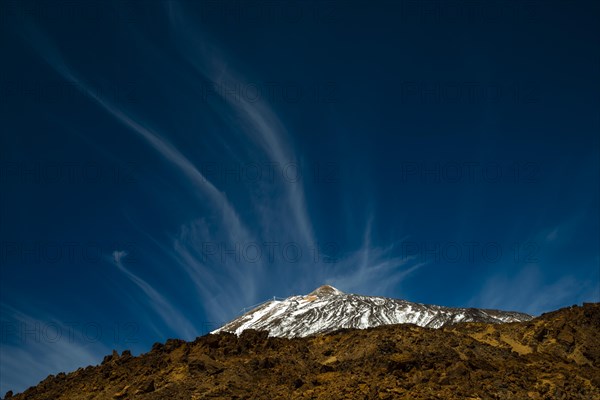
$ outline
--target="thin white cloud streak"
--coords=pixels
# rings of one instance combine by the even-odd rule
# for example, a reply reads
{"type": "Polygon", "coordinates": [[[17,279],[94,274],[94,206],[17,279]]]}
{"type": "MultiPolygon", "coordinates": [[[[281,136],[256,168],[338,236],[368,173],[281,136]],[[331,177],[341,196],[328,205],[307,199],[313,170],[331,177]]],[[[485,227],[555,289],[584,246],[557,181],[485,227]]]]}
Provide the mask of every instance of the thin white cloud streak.
{"type": "MultiPolygon", "coordinates": [[[[172,144],[160,134],[91,90],[67,65],[49,40],[38,33],[31,38],[39,52],[52,67],[68,81],[73,82],[110,115],[143,139],[189,181],[203,200],[209,198],[211,207],[219,212],[220,221],[196,220],[182,225],[179,233],[173,239],[173,250],[166,253],[193,282],[207,314],[216,319],[229,318],[234,311],[257,301],[257,294],[273,288],[274,281],[287,286],[305,287],[329,281],[339,282],[345,289],[367,290],[380,293],[403,279],[422,264],[408,266],[409,260],[394,258],[387,249],[371,248],[370,240],[366,241],[361,249],[330,268],[308,262],[298,266],[279,266],[275,271],[262,264],[234,263],[215,266],[206,264],[200,255],[203,250],[197,246],[204,242],[234,244],[258,241],[242,222],[232,203],[172,144]],[[215,225],[220,227],[215,233],[215,225]]],[[[261,218],[261,225],[253,228],[254,233],[265,229],[279,239],[290,239],[306,248],[315,244],[311,221],[308,215],[302,182],[284,184],[284,196],[271,199],[251,199],[259,203],[255,210],[261,218]]],[[[263,150],[273,162],[282,166],[297,161],[286,141],[287,133],[283,124],[266,104],[241,98],[236,100],[223,96],[228,110],[219,110],[229,117],[233,112],[242,122],[240,126],[242,132],[263,150]]],[[[217,56],[218,52],[207,43],[182,16],[178,10],[172,9],[170,22],[177,41],[185,57],[201,75],[212,81],[238,84],[242,82],[217,56]]],[[[155,310],[164,320],[173,308],[167,300],[144,280],[122,267],[122,272],[146,294],[155,310]]],[[[190,330],[183,321],[180,326],[190,330]]]]}
{"type": "Polygon", "coordinates": [[[7,305],[1,304],[1,309],[3,329],[2,342],[0,346],[0,351],[2,359],[0,365],[0,392],[4,393],[9,390],[20,392],[45,378],[48,374],[74,370],[79,367],[97,364],[110,350],[99,342],[82,342],[79,335],[69,335],[73,330],[73,326],[66,325],[52,318],[47,321],[36,319],[7,305]],[[9,343],[10,336],[14,336],[13,343],[9,343]],[[60,338],[56,332],[61,332],[60,338]]]}
{"type": "MultiPolygon", "coordinates": [[[[352,263],[352,259],[343,261],[340,265],[339,270],[348,267],[351,272],[343,272],[336,276],[335,272],[332,276],[325,279],[325,283],[332,285],[341,290],[353,293],[362,293],[382,296],[391,294],[391,291],[397,293],[398,285],[412,273],[426,265],[426,263],[408,264],[414,259],[400,258],[401,257],[386,259],[383,254],[378,254],[377,258],[384,258],[366,266],[357,267],[352,263]],[[408,267],[404,269],[399,269],[404,266],[408,267]]],[[[363,252],[358,252],[359,256],[363,252]]]]}
{"type": "Polygon", "coordinates": [[[325,281],[343,291],[358,292],[365,291],[369,294],[385,295],[390,294],[390,289],[397,294],[398,285],[413,272],[426,265],[426,263],[415,263],[416,256],[405,256],[397,257],[393,256],[393,245],[386,248],[373,247],[371,243],[371,233],[373,218],[369,217],[365,229],[362,248],[351,256],[340,261],[339,265],[334,266],[333,270],[325,281]]]}
{"type": "Polygon", "coordinates": [[[163,296],[147,282],[129,270],[123,265],[122,260],[128,254],[124,251],[115,250],[113,253],[113,264],[117,266],[120,271],[137,286],[139,287],[146,296],[152,307],[167,326],[177,332],[182,333],[187,340],[192,339],[196,337],[198,332],[192,323],[180,312],[163,296]]]}
{"type": "MultiPolygon", "coordinates": [[[[219,210],[222,223],[226,228],[222,230],[227,236],[226,240],[231,243],[247,243],[254,241],[225,195],[218,190],[186,157],[160,135],[139,123],[89,88],[84,82],[71,71],[51,42],[42,35],[32,26],[29,39],[47,63],[69,82],[73,82],[93,100],[115,118],[124,125],[147,141],[158,153],[177,167],[200,192],[202,201],[209,197],[213,209],[219,210]],[[43,40],[43,46],[40,46],[40,40],[43,40]]],[[[213,290],[207,290],[207,286],[201,283],[211,277],[211,271],[206,268],[198,268],[202,265],[197,262],[191,262],[189,255],[182,251],[182,238],[179,244],[175,249],[179,253],[174,259],[188,261],[180,264],[184,270],[197,285],[198,293],[206,303],[213,304],[214,290],[218,289],[225,290],[226,285],[212,286],[213,290]]],[[[242,304],[250,302],[255,298],[252,271],[232,265],[229,269],[229,280],[227,289],[232,299],[237,298],[242,304]]],[[[164,303],[165,299],[136,276],[128,275],[149,297],[154,299],[153,306],[159,314],[165,316],[165,310],[169,308],[164,303]]],[[[205,240],[214,242],[215,238],[209,237],[205,240]]],[[[223,316],[226,312],[222,311],[215,314],[223,316]]],[[[213,309],[206,308],[210,313],[213,309]]],[[[188,327],[185,333],[189,333],[188,327]]]]}
{"type": "MultiPolygon", "coordinates": [[[[226,227],[223,231],[227,237],[227,241],[231,243],[248,243],[253,241],[252,237],[240,219],[237,213],[225,195],[221,192],[200,173],[194,165],[173,146],[158,135],[145,128],[116,108],[88,90],[88,94],[120,121],[147,140],[156,150],[168,160],[179,167],[180,171],[188,178],[190,182],[198,187],[203,195],[208,195],[212,202],[213,209],[219,209],[222,224],[226,227]]],[[[229,282],[235,286],[230,289],[232,295],[242,293],[241,298],[249,300],[255,296],[252,283],[252,274],[250,270],[232,265],[228,268],[229,282]]],[[[199,269],[200,263],[187,263],[180,264],[195,283],[201,288],[207,286],[199,284],[210,276],[210,271],[205,268],[199,269]]],[[[205,290],[199,290],[198,293],[206,303],[215,297],[205,290]]],[[[215,242],[211,238],[204,241],[215,242]]],[[[176,251],[182,248],[177,246],[176,251]]],[[[199,242],[190,242],[194,244],[199,242]]]]}
{"type": "MultiPolygon", "coordinates": [[[[156,150],[166,159],[179,167],[180,171],[188,178],[190,182],[200,189],[201,193],[208,196],[211,201],[214,208],[220,209],[222,218],[227,225],[231,240],[247,240],[250,236],[235,210],[228,200],[224,193],[220,192],[189,160],[172,145],[156,133],[149,130],[94,93],[82,84],[82,87],[86,89],[87,94],[112,115],[125,125],[145,139],[156,150]]],[[[77,81],[80,85],[82,81],[77,81]]]]}
{"type": "Polygon", "coordinates": [[[551,283],[544,283],[542,274],[537,265],[531,265],[522,269],[512,277],[497,275],[489,278],[478,295],[468,303],[474,307],[498,309],[520,311],[535,315],[569,305],[575,298],[579,301],[589,301],[597,297],[594,286],[591,282],[578,280],[570,276],[564,276],[551,283]]]}
{"type": "Polygon", "coordinates": [[[236,241],[230,238],[227,231],[227,227],[221,227],[218,223],[201,218],[182,225],[178,233],[172,240],[173,251],[168,253],[171,259],[184,270],[195,285],[200,296],[206,313],[213,319],[221,321],[230,316],[244,305],[255,301],[259,287],[259,283],[265,276],[267,272],[262,262],[254,263],[249,263],[242,260],[216,263],[206,254],[210,253],[204,247],[205,245],[216,246],[220,248],[235,249],[235,246],[258,242],[254,238],[236,241]]]}
{"type": "MultiPolygon", "coordinates": [[[[273,162],[281,166],[287,166],[293,164],[299,165],[298,161],[284,140],[288,135],[284,125],[271,109],[260,99],[256,101],[251,101],[243,96],[228,96],[218,91],[222,98],[242,120],[242,131],[256,143],[260,145],[273,162]]],[[[176,3],[168,3],[171,28],[174,33],[174,39],[181,49],[183,56],[196,68],[197,72],[206,77],[212,82],[221,85],[232,85],[239,88],[244,83],[242,78],[236,75],[218,55],[218,50],[208,42],[196,28],[194,24],[186,20],[180,4],[176,3]]],[[[313,228],[308,215],[303,188],[301,182],[285,184],[286,192],[286,201],[294,220],[296,228],[305,244],[314,244],[313,228]]]]}
{"type": "MultiPolygon", "coordinates": [[[[252,237],[240,219],[234,208],[225,195],[221,192],[177,149],[160,135],[140,123],[90,89],[83,80],[76,76],[62,59],[49,40],[45,40],[43,49],[36,47],[47,63],[51,66],[69,82],[73,82],[93,100],[115,118],[124,125],[147,141],[162,156],[176,166],[179,170],[200,192],[200,199],[204,201],[208,197],[214,209],[219,211],[227,238],[229,243],[247,243],[253,241],[252,237]]],[[[236,286],[230,289],[232,295],[237,293],[241,300],[251,301],[255,295],[253,288],[251,272],[245,269],[232,266],[229,271],[230,281],[236,286]]],[[[197,284],[206,278],[198,275],[211,273],[204,268],[200,271],[192,267],[190,263],[181,264],[192,280],[197,284]]],[[[200,289],[199,293],[206,302],[215,297],[200,289]]],[[[31,40],[41,35],[32,35],[31,40]]],[[[37,40],[32,40],[36,44],[40,42],[37,40]]],[[[197,267],[199,263],[193,263],[197,267]]]]}
{"type": "MultiPolygon", "coordinates": [[[[542,269],[545,263],[555,264],[554,255],[559,256],[565,252],[565,243],[574,238],[579,225],[584,222],[585,212],[581,211],[574,214],[556,224],[547,227],[532,235],[533,240],[529,242],[539,246],[545,246],[542,254],[536,247],[531,255],[538,262],[526,265],[511,276],[504,274],[497,274],[488,278],[477,295],[470,300],[469,304],[474,307],[479,307],[521,311],[535,315],[570,305],[574,302],[591,301],[598,301],[600,295],[597,282],[598,273],[590,273],[587,277],[578,279],[568,273],[568,268],[563,269],[564,273],[554,281],[550,282],[546,281],[547,273],[542,269]]],[[[522,258],[528,257],[527,252],[523,251],[522,258]]]]}

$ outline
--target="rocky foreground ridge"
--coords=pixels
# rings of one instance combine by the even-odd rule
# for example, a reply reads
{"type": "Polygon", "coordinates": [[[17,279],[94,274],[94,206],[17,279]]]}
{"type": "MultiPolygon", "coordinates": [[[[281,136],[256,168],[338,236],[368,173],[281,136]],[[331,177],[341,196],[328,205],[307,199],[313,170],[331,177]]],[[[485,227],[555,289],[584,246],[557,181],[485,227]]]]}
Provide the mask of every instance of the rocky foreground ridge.
{"type": "Polygon", "coordinates": [[[83,368],[71,373],[52,376],[12,399],[47,400],[122,399],[411,399],[600,399],[600,303],[572,307],[545,314],[530,321],[501,324],[479,323],[463,323],[432,329],[409,324],[382,326],[363,330],[347,329],[327,334],[293,339],[269,337],[266,331],[245,330],[239,337],[231,333],[210,334],[189,342],[169,339],[165,344],[157,344],[147,353],[134,357],[127,352],[107,356],[101,365],[83,368]]]}

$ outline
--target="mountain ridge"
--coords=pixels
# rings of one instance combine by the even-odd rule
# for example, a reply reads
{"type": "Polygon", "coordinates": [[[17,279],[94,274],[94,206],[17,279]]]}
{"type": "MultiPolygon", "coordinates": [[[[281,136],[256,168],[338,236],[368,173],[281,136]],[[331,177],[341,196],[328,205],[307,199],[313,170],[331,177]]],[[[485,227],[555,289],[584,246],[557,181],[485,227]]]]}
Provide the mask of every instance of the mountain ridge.
{"type": "Polygon", "coordinates": [[[212,333],[231,332],[240,335],[244,330],[251,329],[269,331],[269,336],[293,338],[332,332],[339,329],[350,328],[364,329],[384,325],[408,323],[423,327],[436,328],[461,322],[479,322],[494,323],[521,322],[530,320],[534,317],[521,312],[471,308],[448,307],[411,302],[401,299],[345,293],[329,285],[322,285],[306,295],[296,295],[280,300],[272,300],[265,302],[213,331],[212,333]]]}

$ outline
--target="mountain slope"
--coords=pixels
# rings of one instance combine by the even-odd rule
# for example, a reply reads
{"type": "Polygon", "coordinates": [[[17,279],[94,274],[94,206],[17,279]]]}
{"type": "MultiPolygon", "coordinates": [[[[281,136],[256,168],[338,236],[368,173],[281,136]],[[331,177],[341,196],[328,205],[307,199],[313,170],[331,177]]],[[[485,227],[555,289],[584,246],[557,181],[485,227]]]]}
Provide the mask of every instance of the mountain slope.
{"type": "Polygon", "coordinates": [[[384,325],[409,323],[424,327],[436,328],[460,322],[476,322],[497,323],[527,321],[534,317],[523,313],[469,308],[453,308],[420,304],[397,299],[347,294],[325,284],[307,295],[293,296],[281,301],[273,300],[259,306],[213,332],[230,332],[238,334],[247,329],[264,330],[269,331],[270,336],[279,337],[303,337],[315,334],[329,332],[345,328],[355,328],[362,329],[384,325]]]}
{"type": "Polygon", "coordinates": [[[230,333],[210,334],[189,342],[170,340],[163,344],[156,343],[150,352],[134,357],[127,352],[106,357],[101,365],[82,368],[72,373],[50,376],[35,387],[14,396],[14,400],[73,400],[246,399],[315,399],[328,400],[351,399],[406,400],[453,399],[581,399],[590,400],[600,398],[600,342],[596,339],[600,328],[600,304],[585,304],[581,307],[574,306],[543,315],[530,321],[504,324],[463,323],[430,330],[412,325],[389,325],[363,330],[344,330],[324,335],[292,339],[268,337],[266,332],[246,330],[239,336],[230,333]]]}

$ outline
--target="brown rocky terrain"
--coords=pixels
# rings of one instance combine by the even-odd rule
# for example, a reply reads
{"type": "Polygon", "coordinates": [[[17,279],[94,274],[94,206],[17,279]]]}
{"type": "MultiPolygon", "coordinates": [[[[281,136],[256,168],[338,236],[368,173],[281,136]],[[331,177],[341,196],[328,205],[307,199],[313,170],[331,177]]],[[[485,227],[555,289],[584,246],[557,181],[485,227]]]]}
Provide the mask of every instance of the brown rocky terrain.
{"type": "Polygon", "coordinates": [[[155,344],[150,352],[134,357],[127,352],[107,356],[101,365],[82,368],[72,373],[50,376],[36,386],[12,398],[37,400],[86,399],[419,399],[600,399],[600,303],[572,307],[545,314],[530,321],[501,324],[463,323],[438,329],[421,328],[414,325],[392,325],[362,330],[343,330],[324,335],[291,339],[267,337],[267,332],[248,330],[238,337],[230,333],[203,336],[192,342],[171,339],[164,344],[155,344]]]}

